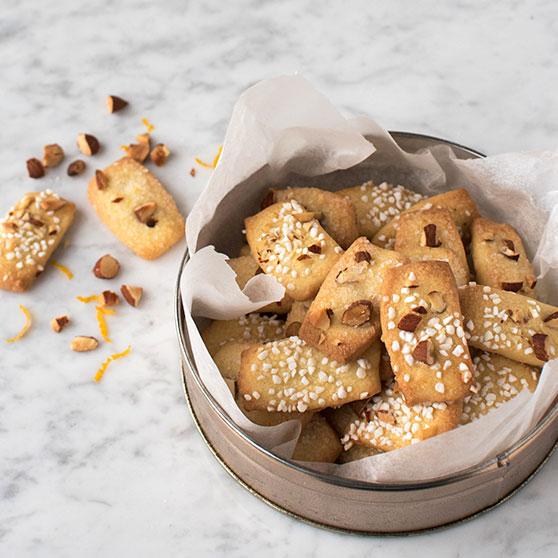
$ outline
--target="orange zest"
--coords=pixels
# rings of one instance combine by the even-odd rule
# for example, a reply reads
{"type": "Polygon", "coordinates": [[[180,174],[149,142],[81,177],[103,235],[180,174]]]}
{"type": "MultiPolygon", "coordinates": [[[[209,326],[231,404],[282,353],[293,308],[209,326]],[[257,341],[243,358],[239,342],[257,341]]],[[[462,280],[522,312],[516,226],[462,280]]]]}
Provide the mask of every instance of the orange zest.
{"type": "Polygon", "coordinates": [[[88,303],[99,300],[98,299],[98,295],[93,295],[85,297],[83,296],[76,296],[76,299],[81,302],[84,303],[88,303]]]}
{"type": "Polygon", "coordinates": [[[108,335],[108,325],[105,316],[108,315],[114,315],[114,311],[105,309],[97,305],[96,310],[96,317],[99,328],[100,333],[103,339],[108,343],[112,342],[108,335]]]}
{"type": "Polygon", "coordinates": [[[148,135],[149,134],[151,134],[155,128],[153,124],[150,123],[148,119],[144,117],[141,121],[144,126],[146,127],[148,135]]]}
{"type": "Polygon", "coordinates": [[[64,265],[53,259],[50,263],[54,267],[64,274],[67,278],[69,280],[73,279],[74,275],[72,271],[67,267],[64,265]]]}
{"type": "Polygon", "coordinates": [[[24,315],[26,320],[22,328],[15,336],[10,338],[5,341],[8,343],[12,343],[18,341],[26,335],[30,328],[32,324],[32,317],[28,309],[24,306],[20,304],[19,307],[24,315]]]}
{"type": "Polygon", "coordinates": [[[219,146],[218,152],[211,163],[207,163],[196,157],[195,160],[196,163],[205,168],[211,169],[215,169],[220,159],[223,147],[219,146]]]}
{"type": "Polygon", "coordinates": [[[125,350],[119,353],[115,353],[109,356],[101,365],[94,376],[94,380],[96,383],[100,382],[103,377],[105,372],[112,361],[117,360],[126,356],[131,352],[131,346],[128,346],[125,350]]]}

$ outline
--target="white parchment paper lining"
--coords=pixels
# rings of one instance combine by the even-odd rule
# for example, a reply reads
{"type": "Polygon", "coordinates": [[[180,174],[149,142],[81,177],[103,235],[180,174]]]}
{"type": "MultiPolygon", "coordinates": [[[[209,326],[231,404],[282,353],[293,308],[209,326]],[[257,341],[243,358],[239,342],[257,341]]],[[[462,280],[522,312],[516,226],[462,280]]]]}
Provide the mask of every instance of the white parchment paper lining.
{"type": "MultiPolygon", "coordinates": [[[[272,278],[262,274],[251,279],[242,292],[237,286],[234,273],[226,263],[225,253],[236,256],[242,243],[243,218],[256,212],[263,192],[270,185],[314,185],[335,190],[371,179],[403,184],[425,194],[432,194],[456,187],[467,187],[484,216],[512,224],[523,238],[539,275],[539,293],[546,302],[558,304],[558,151],[512,153],[471,160],[457,160],[449,147],[441,144],[417,154],[403,152],[385,131],[368,117],[345,118],[301,76],[285,76],[261,82],[244,92],[236,103],[226,135],[221,160],[187,219],[187,240],[191,258],[185,267],[181,284],[187,326],[197,367],[206,386],[235,423],[262,445],[285,457],[290,457],[300,431],[299,421],[292,421],[273,427],[262,427],[251,422],[240,411],[201,339],[198,328],[207,319],[233,319],[282,298],[285,289],[272,278]]],[[[361,480],[388,482],[425,480],[447,475],[477,464],[501,452],[517,441],[539,421],[558,394],[558,363],[557,359],[545,365],[535,393],[522,392],[519,396],[477,421],[416,445],[343,465],[308,464],[314,468],[361,480]]]]}

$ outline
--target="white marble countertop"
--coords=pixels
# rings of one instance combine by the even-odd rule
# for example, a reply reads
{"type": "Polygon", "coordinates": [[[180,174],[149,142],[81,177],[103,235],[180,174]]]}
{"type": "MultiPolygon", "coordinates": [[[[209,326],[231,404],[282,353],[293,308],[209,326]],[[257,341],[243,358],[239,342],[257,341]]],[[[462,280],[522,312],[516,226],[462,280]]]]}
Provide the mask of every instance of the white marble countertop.
{"type": "Polygon", "coordinates": [[[156,126],[155,135],[170,146],[174,156],[160,174],[186,214],[210,174],[201,169],[195,179],[188,175],[195,155],[211,157],[222,139],[233,103],[242,90],[259,79],[299,70],[342,109],[367,113],[388,128],[440,135],[489,153],[555,147],[558,129],[556,4],[549,2],[440,3],[436,2],[262,2],[251,0],[232,2],[72,2],[68,0],[48,4],[38,1],[3,4],[0,22],[0,160],[2,213],[26,190],[50,186],[76,202],[80,213],[64,250],[56,257],[77,273],[72,282],[50,268],[27,295],[0,294],[0,340],[9,337],[22,325],[17,304],[26,304],[35,316],[36,326],[20,344],[0,346],[0,556],[245,556],[261,551],[267,556],[308,555],[316,556],[407,555],[413,552],[431,556],[555,556],[558,552],[558,456],[554,455],[541,473],[512,500],[483,517],[445,531],[408,538],[367,538],[336,534],[309,527],[273,511],[234,483],[214,460],[197,433],[184,405],[172,313],[174,280],[184,245],[178,246],[157,262],[144,262],[128,253],[98,222],[85,201],[86,177],[70,179],[59,169],[40,182],[26,177],[25,159],[40,154],[44,143],[59,142],[75,157],[74,137],[83,130],[96,134],[106,147],[91,165],[98,168],[115,158],[119,147],[141,131],[140,117],[147,116],[156,126]],[[133,344],[132,356],[113,365],[100,385],[91,381],[95,368],[110,351],[107,345],[90,354],[76,355],[67,348],[72,334],[95,332],[93,312],[72,297],[100,290],[90,270],[97,257],[110,251],[123,264],[122,281],[140,283],[147,291],[142,309],[122,308],[111,322],[115,350],[133,344]],[[106,115],[103,98],[110,92],[130,100],[131,108],[120,115],[106,115]],[[75,324],[59,337],[49,331],[49,318],[65,310],[71,313],[75,324]]]}

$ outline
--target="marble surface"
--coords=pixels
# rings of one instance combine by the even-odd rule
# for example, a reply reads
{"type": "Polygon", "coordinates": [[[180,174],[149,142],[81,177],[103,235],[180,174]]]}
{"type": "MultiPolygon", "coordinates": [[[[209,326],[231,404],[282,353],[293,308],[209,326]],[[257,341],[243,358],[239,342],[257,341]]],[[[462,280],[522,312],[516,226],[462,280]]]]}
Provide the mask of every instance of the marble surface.
{"type": "Polygon", "coordinates": [[[353,557],[365,554],[451,556],[555,556],[558,551],[558,456],[554,455],[539,476],[509,502],[485,516],[446,531],[416,537],[370,538],[333,534],[301,524],[270,509],[235,484],[217,464],[197,434],[183,402],[172,313],[174,279],[184,245],[178,246],[156,263],[135,258],[101,227],[85,201],[86,177],[69,179],[60,168],[38,183],[26,177],[24,162],[51,142],[60,142],[72,157],[76,155],[74,137],[84,130],[97,135],[105,147],[89,168],[100,167],[118,156],[118,147],[143,130],[139,119],[145,115],[156,125],[156,138],[169,144],[174,156],[159,173],[186,214],[210,173],[202,169],[194,179],[188,174],[196,154],[210,159],[222,139],[234,100],[244,88],[262,78],[300,71],[345,111],[368,113],[385,126],[447,137],[489,153],[555,147],[558,128],[557,6],[551,2],[387,2],[265,2],[250,0],[233,2],[133,1],[76,3],[66,0],[48,4],[43,1],[4,3],[0,18],[0,133],[1,212],[29,189],[50,187],[78,203],[79,216],[65,247],[56,257],[77,273],[71,282],[50,268],[27,295],[0,294],[0,340],[11,336],[23,322],[16,305],[27,304],[36,319],[34,329],[19,345],[0,345],[0,556],[197,556],[296,555],[353,557]],[[133,344],[132,356],[112,365],[101,385],[91,382],[95,368],[112,349],[106,345],[93,353],[77,355],[67,349],[71,335],[96,331],[92,309],[75,301],[74,296],[98,291],[101,285],[89,271],[95,260],[108,251],[121,260],[123,271],[117,282],[141,283],[147,293],[141,309],[121,308],[111,322],[114,350],[133,344]],[[131,100],[131,108],[120,115],[106,115],[103,98],[110,92],[131,100]],[[68,310],[75,324],[58,337],[49,330],[49,318],[68,310]]]}

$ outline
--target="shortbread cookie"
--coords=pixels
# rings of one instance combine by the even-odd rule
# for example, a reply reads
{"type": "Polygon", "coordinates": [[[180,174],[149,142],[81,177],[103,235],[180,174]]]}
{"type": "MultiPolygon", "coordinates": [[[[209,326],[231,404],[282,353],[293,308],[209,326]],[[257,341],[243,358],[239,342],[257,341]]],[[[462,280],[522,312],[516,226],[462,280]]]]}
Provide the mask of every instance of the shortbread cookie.
{"type": "Polygon", "coordinates": [[[317,188],[289,188],[282,190],[270,190],[264,201],[269,205],[273,203],[295,200],[309,211],[313,212],[323,227],[336,242],[344,249],[348,248],[358,236],[357,221],[355,209],[352,203],[344,197],[329,191],[317,188]]]}
{"type": "Polygon", "coordinates": [[[383,453],[375,448],[359,445],[354,445],[347,450],[343,450],[337,459],[337,463],[343,464],[355,461],[383,453]]]}
{"type": "Polygon", "coordinates": [[[312,300],[307,301],[293,301],[291,308],[287,316],[285,326],[286,324],[286,337],[294,336],[298,336],[300,328],[310,307],[312,300]]]}
{"type": "Polygon", "coordinates": [[[395,250],[409,256],[413,255],[425,260],[432,260],[447,261],[454,274],[458,285],[466,284],[469,279],[469,272],[467,260],[462,240],[449,210],[445,209],[430,209],[428,210],[414,211],[401,215],[396,233],[395,250]]]}
{"type": "Polygon", "coordinates": [[[384,452],[398,449],[419,442],[455,428],[459,423],[462,410],[462,401],[448,403],[444,402],[423,403],[411,405],[397,388],[396,384],[392,383],[379,394],[373,397],[357,420],[351,424],[347,433],[341,440],[347,450],[354,444],[368,446],[384,452]]]}
{"type": "Polygon", "coordinates": [[[412,191],[400,185],[396,186],[384,182],[376,186],[371,180],[361,185],[340,190],[336,192],[352,202],[357,214],[358,234],[372,238],[379,229],[402,212],[410,208],[424,197],[420,194],[412,191]]]}
{"type": "Polygon", "coordinates": [[[534,366],[542,366],[545,362],[558,357],[558,308],[516,293],[486,286],[472,284],[459,289],[459,296],[469,345],[483,350],[500,354],[513,360],[534,366]]]}
{"type": "Polygon", "coordinates": [[[381,342],[381,347],[382,349],[380,359],[380,365],[379,369],[380,373],[380,378],[383,383],[386,383],[390,381],[394,378],[394,373],[392,368],[390,359],[389,354],[384,344],[381,342]]]}
{"type": "Polygon", "coordinates": [[[251,347],[254,343],[250,343],[241,341],[232,341],[224,343],[213,355],[213,359],[223,377],[235,381],[237,380],[238,373],[240,366],[242,352],[251,347]]]}
{"type": "Polygon", "coordinates": [[[275,426],[291,420],[299,420],[303,428],[307,424],[310,422],[315,413],[312,411],[308,411],[301,413],[296,411],[290,412],[269,411],[260,409],[250,410],[246,410],[245,405],[246,401],[237,393],[237,403],[240,409],[249,420],[261,426],[275,426]]]}
{"type": "Polygon", "coordinates": [[[324,230],[312,212],[306,211],[296,200],[271,205],[255,215],[245,220],[246,236],[253,255],[264,272],[273,276],[286,287],[286,293],[295,300],[308,300],[315,295],[329,271],[339,257],[342,249],[324,230]]]}
{"type": "MultiPolygon", "coordinates": [[[[236,272],[236,281],[240,289],[242,290],[250,279],[259,273],[261,273],[261,269],[256,261],[251,255],[237,257],[227,260],[228,265],[236,272]]],[[[267,305],[257,310],[260,312],[267,312],[277,314],[284,314],[290,311],[293,300],[287,295],[285,295],[282,300],[267,305]]]]}
{"type": "Polygon", "coordinates": [[[203,332],[202,337],[209,352],[212,356],[224,345],[229,342],[262,343],[277,339],[282,339],[285,335],[285,326],[284,322],[274,317],[253,313],[234,320],[215,320],[203,332]]]}
{"type": "Polygon", "coordinates": [[[366,399],[380,390],[378,367],[374,367],[365,354],[355,362],[341,365],[308,345],[300,338],[293,336],[281,340],[255,346],[242,353],[240,370],[237,384],[240,395],[246,400],[245,408],[249,410],[256,409],[285,412],[297,411],[318,410],[360,399],[366,399]]]}
{"type": "Polygon", "coordinates": [[[251,256],[251,252],[250,247],[248,244],[243,244],[239,252],[239,257],[246,256],[251,256]]]}
{"type": "Polygon", "coordinates": [[[324,418],[317,414],[315,414],[307,425],[303,427],[292,456],[292,460],[311,462],[317,462],[334,463],[343,449],[337,435],[324,418]]]}
{"type": "Polygon", "coordinates": [[[527,256],[522,240],[513,227],[507,224],[498,223],[482,218],[478,218],[473,221],[471,229],[471,252],[476,275],[476,281],[481,284],[529,296],[533,295],[536,279],[532,265],[527,256]]]}
{"type": "Polygon", "coordinates": [[[37,276],[41,274],[50,258],[73,221],[75,213],[75,205],[47,189],[42,192],[27,193],[8,213],[4,220],[0,221],[0,288],[16,292],[22,292],[29,289],[37,276]]]}
{"type": "Polygon", "coordinates": [[[403,262],[407,259],[395,252],[382,249],[374,245],[363,236],[355,242],[330,270],[310,308],[300,329],[300,337],[314,347],[339,362],[346,362],[357,357],[371,345],[380,335],[379,310],[383,277],[386,270],[403,262]]]}
{"type": "Polygon", "coordinates": [[[444,262],[412,262],[387,270],[384,279],[381,312],[382,338],[389,353],[391,362],[399,387],[409,404],[424,402],[451,401],[462,398],[468,393],[472,378],[472,363],[466,341],[455,280],[448,264],[444,262]]]}
{"type": "MultiPolygon", "coordinates": [[[[347,433],[350,425],[358,419],[361,409],[357,412],[349,402],[348,404],[342,405],[338,407],[325,409],[322,413],[330,425],[341,438],[347,433]]],[[[366,404],[366,399],[363,403],[366,404]]]]}
{"type": "Polygon", "coordinates": [[[184,237],[185,223],[172,197],[154,175],[140,163],[129,157],[125,157],[115,162],[102,171],[98,171],[89,183],[88,190],[89,200],[101,220],[118,239],[139,256],[149,260],[158,258],[184,237]]]}
{"type": "MultiPolygon", "coordinates": [[[[468,192],[464,189],[456,189],[421,200],[404,213],[435,208],[445,208],[449,210],[462,238],[464,243],[467,243],[470,237],[470,227],[473,220],[479,216],[478,208],[468,192]]],[[[397,216],[381,228],[373,237],[373,242],[380,246],[389,248],[393,247],[395,236],[399,223],[399,216],[397,216]]]]}
{"type": "Polygon", "coordinates": [[[465,424],[477,419],[514,397],[524,390],[534,391],[537,385],[540,369],[523,364],[494,353],[482,352],[473,358],[474,366],[474,381],[471,394],[464,398],[461,423],[465,424]]]}

